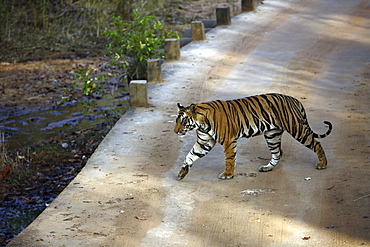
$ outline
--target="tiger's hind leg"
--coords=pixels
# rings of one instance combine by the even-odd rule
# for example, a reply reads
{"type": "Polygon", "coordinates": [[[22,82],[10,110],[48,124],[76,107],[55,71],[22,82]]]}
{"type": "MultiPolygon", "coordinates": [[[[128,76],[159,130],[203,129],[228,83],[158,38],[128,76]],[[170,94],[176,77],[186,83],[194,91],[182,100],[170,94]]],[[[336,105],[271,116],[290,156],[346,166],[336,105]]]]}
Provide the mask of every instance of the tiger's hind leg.
{"type": "Polygon", "coordinates": [[[310,144],[305,146],[312,150],[317,154],[319,161],[316,165],[316,168],[319,169],[325,169],[327,166],[327,161],[325,153],[323,148],[320,142],[318,141],[313,138],[313,142],[310,144]]]}
{"type": "Polygon", "coordinates": [[[325,169],[327,165],[327,161],[325,153],[323,148],[320,142],[315,139],[313,133],[307,133],[306,135],[302,137],[296,138],[295,139],[316,153],[318,157],[319,161],[316,165],[316,168],[319,169],[325,169]]]}
{"type": "Polygon", "coordinates": [[[265,139],[267,143],[269,149],[271,153],[272,157],[270,161],[267,165],[260,166],[259,169],[260,172],[266,172],[271,170],[277,165],[280,160],[281,155],[282,157],[281,143],[281,139],[283,131],[283,130],[276,129],[274,130],[266,131],[264,134],[265,139]]]}
{"type": "Polygon", "coordinates": [[[327,166],[327,161],[326,156],[324,150],[321,145],[319,141],[314,140],[315,144],[314,145],[314,150],[317,155],[318,155],[319,161],[316,165],[316,168],[319,169],[325,169],[327,166]]]}

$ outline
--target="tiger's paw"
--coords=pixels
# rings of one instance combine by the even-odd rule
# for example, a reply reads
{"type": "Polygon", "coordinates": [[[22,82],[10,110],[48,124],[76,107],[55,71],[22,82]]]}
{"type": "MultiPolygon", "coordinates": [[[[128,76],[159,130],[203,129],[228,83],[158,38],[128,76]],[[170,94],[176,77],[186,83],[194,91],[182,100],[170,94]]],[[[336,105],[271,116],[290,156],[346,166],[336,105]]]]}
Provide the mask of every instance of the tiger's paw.
{"type": "Polygon", "coordinates": [[[322,163],[320,162],[316,164],[316,169],[326,169],[327,165],[326,163],[322,163]]]}
{"type": "Polygon", "coordinates": [[[177,178],[178,176],[178,180],[181,180],[188,174],[189,170],[189,166],[187,165],[185,166],[183,166],[179,172],[177,178]]]}
{"type": "Polygon", "coordinates": [[[228,173],[224,172],[222,173],[217,177],[220,179],[224,179],[224,180],[228,179],[232,179],[234,176],[234,174],[232,173],[228,173]]]}
{"type": "Polygon", "coordinates": [[[269,165],[263,165],[259,167],[258,171],[261,172],[267,172],[272,170],[273,168],[273,166],[269,165]]]}

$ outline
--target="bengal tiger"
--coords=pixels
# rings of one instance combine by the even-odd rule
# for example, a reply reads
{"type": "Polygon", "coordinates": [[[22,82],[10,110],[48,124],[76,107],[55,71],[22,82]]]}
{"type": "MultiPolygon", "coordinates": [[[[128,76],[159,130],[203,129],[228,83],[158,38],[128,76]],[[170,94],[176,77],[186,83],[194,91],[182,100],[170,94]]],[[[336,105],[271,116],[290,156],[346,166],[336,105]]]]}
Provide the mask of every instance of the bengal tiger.
{"type": "Polygon", "coordinates": [[[316,165],[316,169],[325,169],[327,165],[327,161],[325,153],[320,143],[314,138],[323,138],[329,135],[332,129],[332,124],[328,121],[323,121],[328,127],[327,133],[319,135],[313,132],[309,125],[304,107],[298,100],[290,96],[275,93],[252,96],[245,98],[225,101],[219,100],[196,104],[185,107],[178,103],[178,114],[174,131],[180,135],[184,135],[189,131],[195,129],[197,134],[197,141],[189,153],[188,153],[178,174],[178,180],[183,179],[188,173],[190,168],[196,160],[207,155],[217,142],[223,146],[225,157],[225,170],[218,177],[221,179],[230,179],[234,177],[234,171],[235,165],[237,140],[243,137],[247,138],[259,135],[263,133],[271,153],[272,157],[268,164],[259,167],[259,172],[266,172],[272,170],[278,163],[282,155],[281,144],[281,138],[284,131],[286,131],[290,134],[298,141],[317,154],[319,161],[316,165]]]}

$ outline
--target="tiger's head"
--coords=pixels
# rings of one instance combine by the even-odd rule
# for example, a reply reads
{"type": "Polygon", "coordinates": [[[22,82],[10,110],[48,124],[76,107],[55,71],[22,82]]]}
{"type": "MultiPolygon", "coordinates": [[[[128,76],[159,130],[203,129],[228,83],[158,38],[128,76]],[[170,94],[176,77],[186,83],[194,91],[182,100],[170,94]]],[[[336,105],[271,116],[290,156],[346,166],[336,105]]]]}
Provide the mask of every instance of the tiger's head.
{"type": "Polygon", "coordinates": [[[194,104],[189,105],[191,106],[186,107],[182,106],[179,102],[177,105],[178,107],[178,114],[174,131],[176,133],[179,135],[185,135],[187,131],[190,131],[196,128],[197,128],[196,120],[194,118],[196,111],[195,112],[196,105],[194,104]]]}

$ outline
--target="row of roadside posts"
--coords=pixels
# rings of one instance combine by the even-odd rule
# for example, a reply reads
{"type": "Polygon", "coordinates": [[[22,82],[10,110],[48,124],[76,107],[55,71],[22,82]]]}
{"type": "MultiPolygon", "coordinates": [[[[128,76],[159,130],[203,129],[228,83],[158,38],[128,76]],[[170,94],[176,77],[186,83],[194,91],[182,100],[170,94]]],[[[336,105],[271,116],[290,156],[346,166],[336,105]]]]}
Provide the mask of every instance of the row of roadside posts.
{"type": "MultiPolygon", "coordinates": [[[[148,107],[148,102],[147,83],[157,83],[162,82],[162,72],[161,67],[162,61],[159,59],[152,59],[147,61],[147,80],[132,80],[129,85],[130,101],[130,106],[135,107],[148,107]]],[[[180,40],[175,38],[164,39],[164,55],[165,61],[175,61],[180,59],[180,40]]],[[[191,24],[191,41],[202,41],[206,39],[205,32],[204,21],[193,21],[191,24]]],[[[216,8],[216,20],[217,26],[226,25],[230,25],[231,23],[230,6],[222,6],[216,8]]],[[[241,3],[243,12],[251,11],[255,11],[256,3],[260,0],[242,0],[241,3]]]]}

